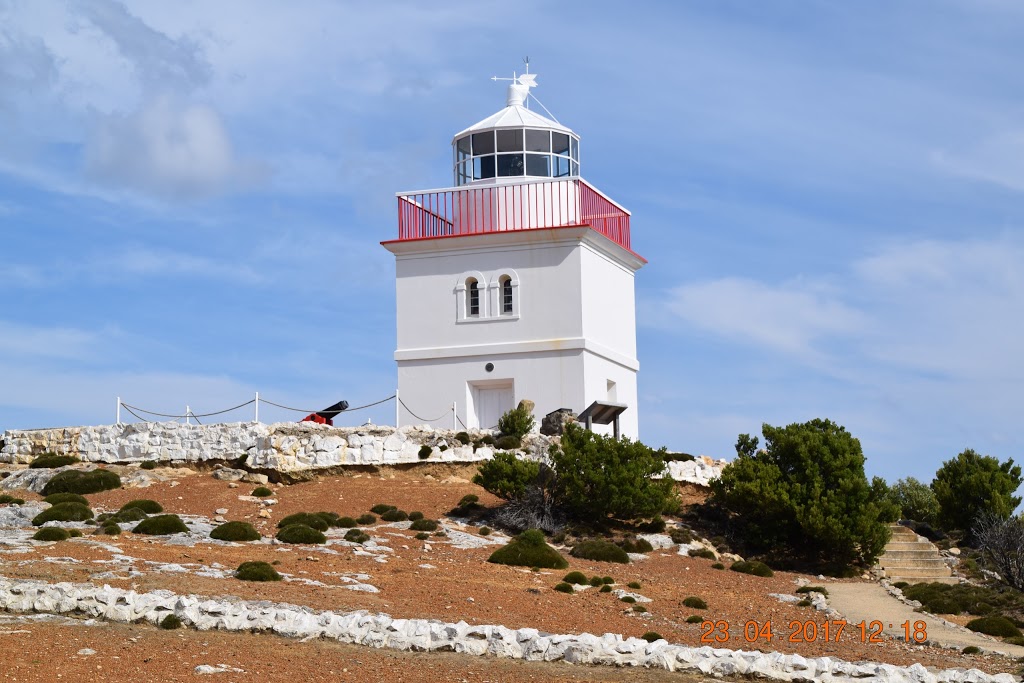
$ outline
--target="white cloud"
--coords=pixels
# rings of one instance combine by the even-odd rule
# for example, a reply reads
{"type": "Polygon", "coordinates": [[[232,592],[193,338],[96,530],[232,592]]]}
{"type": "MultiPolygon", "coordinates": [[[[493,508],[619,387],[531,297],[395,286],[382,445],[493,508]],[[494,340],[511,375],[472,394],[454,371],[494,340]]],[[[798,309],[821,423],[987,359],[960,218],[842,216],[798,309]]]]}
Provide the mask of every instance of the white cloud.
{"type": "Polygon", "coordinates": [[[1001,186],[1016,191],[1024,191],[1024,128],[1014,128],[993,134],[959,151],[942,150],[933,153],[932,160],[941,169],[953,174],[1001,186]]]}
{"type": "MultiPolygon", "coordinates": [[[[94,351],[98,342],[98,334],[68,327],[45,327],[29,325],[8,321],[0,320],[0,356],[74,359],[85,357],[94,351]]],[[[6,386],[11,387],[19,386],[6,381],[6,386]]]]}

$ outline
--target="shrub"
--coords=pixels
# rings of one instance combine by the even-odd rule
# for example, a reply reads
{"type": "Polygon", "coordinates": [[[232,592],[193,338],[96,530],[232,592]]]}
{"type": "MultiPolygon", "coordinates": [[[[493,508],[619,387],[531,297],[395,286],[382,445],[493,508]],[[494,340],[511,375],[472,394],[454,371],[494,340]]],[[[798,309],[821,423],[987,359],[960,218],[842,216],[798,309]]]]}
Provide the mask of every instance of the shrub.
{"type": "Polygon", "coordinates": [[[177,514],[164,514],[150,517],[142,521],[133,529],[133,533],[139,534],[156,535],[168,535],[188,532],[188,528],[177,514]]]}
{"type": "Polygon", "coordinates": [[[599,587],[604,585],[602,578],[597,576],[592,576],[588,582],[590,586],[595,587],[599,587]]]}
{"type": "Polygon", "coordinates": [[[568,562],[553,548],[546,543],[543,533],[535,529],[531,529],[521,533],[505,546],[495,551],[489,558],[487,562],[516,566],[562,569],[568,567],[568,562]]]}
{"type": "Polygon", "coordinates": [[[438,521],[421,518],[412,522],[410,529],[414,531],[435,531],[438,527],[438,521]]]}
{"type": "Polygon", "coordinates": [[[339,517],[337,521],[337,526],[340,528],[351,528],[356,527],[358,523],[356,519],[346,516],[342,517],[339,517]]]}
{"type": "Polygon", "coordinates": [[[14,497],[8,494],[0,494],[0,504],[5,504],[20,505],[24,503],[23,499],[14,497]]]}
{"type": "Polygon", "coordinates": [[[701,623],[706,619],[700,615],[691,615],[686,618],[686,623],[701,623]]]}
{"type": "Polygon", "coordinates": [[[116,523],[120,523],[137,522],[147,518],[148,514],[139,508],[131,507],[122,510],[105,518],[98,519],[102,522],[108,520],[116,523]]]}
{"type": "Polygon", "coordinates": [[[326,543],[326,537],[321,531],[306,525],[296,523],[281,528],[275,537],[282,542],[292,544],[322,544],[326,543]]]}
{"type": "Polygon", "coordinates": [[[156,501],[145,499],[139,499],[127,502],[120,508],[120,512],[123,512],[129,509],[134,508],[138,509],[147,514],[158,514],[163,512],[163,507],[156,501]]]}
{"type": "Polygon", "coordinates": [[[416,540],[425,541],[429,539],[430,538],[430,534],[425,532],[420,532],[415,535],[416,540]]]}
{"type": "Polygon", "coordinates": [[[690,557],[714,560],[718,559],[713,551],[704,547],[696,549],[692,549],[688,551],[688,556],[690,557]]]}
{"type": "Polygon", "coordinates": [[[359,525],[366,526],[374,524],[377,522],[377,518],[372,514],[366,513],[357,518],[356,521],[359,525]]]}
{"type": "Polygon", "coordinates": [[[615,583],[613,577],[609,576],[605,576],[601,579],[603,584],[610,585],[615,583]]]}
{"type": "Polygon", "coordinates": [[[60,455],[53,453],[45,453],[36,458],[29,464],[29,468],[45,468],[49,469],[61,467],[81,462],[78,457],[70,455],[60,455]]]}
{"type": "Polygon", "coordinates": [[[587,585],[588,583],[587,577],[581,571],[573,571],[566,575],[563,579],[564,582],[577,585],[587,585]]]}
{"type": "Polygon", "coordinates": [[[464,431],[456,432],[455,439],[464,445],[467,445],[471,443],[471,439],[468,433],[464,431]]]}
{"type": "Polygon", "coordinates": [[[977,616],[984,616],[998,609],[1000,612],[1017,614],[1024,610],[1024,597],[1016,590],[997,590],[993,588],[968,584],[950,585],[934,583],[923,583],[910,586],[902,590],[908,599],[920,601],[926,611],[937,614],[959,614],[964,612],[977,616]]]}
{"type": "Polygon", "coordinates": [[[719,570],[723,570],[725,569],[725,565],[720,562],[716,562],[711,565],[712,570],[713,569],[719,570]]]}
{"type": "Polygon", "coordinates": [[[555,591],[566,593],[570,594],[575,592],[573,585],[569,583],[563,582],[559,582],[554,588],[555,591]]]}
{"type": "Polygon", "coordinates": [[[695,609],[700,609],[702,610],[707,609],[707,603],[702,599],[695,596],[691,596],[684,599],[683,604],[684,606],[695,609]]]}
{"type": "Polygon", "coordinates": [[[630,561],[626,551],[614,544],[603,540],[587,540],[579,543],[573,547],[570,553],[573,557],[595,561],[614,562],[628,564],[630,561]]]}
{"type": "Polygon", "coordinates": [[[730,567],[731,571],[763,577],[771,577],[775,574],[768,566],[761,562],[757,561],[740,561],[733,563],[730,567]]]}
{"type": "Polygon", "coordinates": [[[878,500],[864,472],[864,458],[860,443],[841,426],[828,420],[816,419],[783,427],[762,426],[766,446],[759,450],[757,437],[741,434],[736,445],[737,457],[712,484],[712,500],[734,515],[733,521],[742,539],[751,550],[780,552],[840,571],[855,563],[872,564],[883,549],[891,533],[883,520],[891,509],[887,502],[878,500]]]}
{"type": "Polygon", "coordinates": [[[359,529],[353,528],[347,531],[344,537],[345,540],[354,543],[362,544],[370,540],[370,536],[359,529]]]}
{"type": "Polygon", "coordinates": [[[47,522],[52,521],[59,521],[63,522],[76,521],[82,521],[93,518],[94,514],[90,508],[80,503],[71,502],[54,505],[38,514],[32,520],[33,526],[41,526],[47,522]]]}
{"type": "Polygon", "coordinates": [[[495,445],[495,441],[494,437],[488,434],[480,438],[480,444],[491,446],[495,445]]]}
{"type": "Polygon", "coordinates": [[[408,519],[411,521],[415,521],[420,520],[424,518],[424,514],[419,511],[413,511],[408,513],[408,519]]]}
{"type": "Polygon", "coordinates": [[[97,528],[97,530],[93,533],[103,535],[116,536],[121,534],[121,528],[115,523],[110,524],[106,524],[97,528]]]}
{"type": "Polygon", "coordinates": [[[931,485],[939,507],[938,522],[945,529],[960,529],[970,533],[975,521],[984,513],[1003,519],[1008,519],[1022,499],[1013,495],[1022,483],[1021,466],[1015,466],[1012,458],[1003,463],[994,457],[980,455],[972,449],[967,449],[951,460],[944,462],[937,472],[931,485]]]}
{"type": "Polygon", "coordinates": [[[607,593],[612,592],[613,588],[609,585],[604,585],[600,588],[599,592],[602,593],[607,593]]]}
{"type": "Polygon", "coordinates": [[[909,586],[910,585],[908,582],[904,581],[898,581],[893,584],[894,587],[903,590],[909,586]]]}
{"type": "Polygon", "coordinates": [[[988,616],[978,618],[971,621],[966,624],[967,628],[973,631],[982,633],[998,637],[1021,637],[1022,633],[1010,620],[1002,616],[988,616]]]}
{"type": "Polygon", "coordinates": [[[179,617],[172,613],[165,616],[159,623],[159,628],[167,630],[174,630],[182,627],[182,622],[179,617]]]}
{"type": "Polygon", "coordinates": [[[668,462],[676,461],[683,462],[692,461],[696,459],[694,455],[680,452],[664,452],[664,459],[668,462]]]}
{"type": "Polygon", "coordinates": [[[45,496],[55,493],[69,492],[68,493],[88,494],[120,488],[121,484],[120,477],[114,472],[103,469],[97,469],[84,472],[79,470],[66,470],[55,475],[44,487],[41,493],[45,496]]]}
{"type": "Polygon", "coordinates": [[[644,634],[641,638],[646,641],[650,643],[656,642],[658,640],[663,640],[664,638],[658,633],[653,631],[649,631],[644,634]]]}
{"type": "Polygon", "coordinates": [[[634,604],[632,608],[633,612],[638,613],[647,613],[648,611],[646,607],[642,605],[638,604],[634,604]]]}
{"type": "Polygon", "coordinates": [[[666,529],[667,525],[663,518],[659,515],[655,515],[651,520],[640,525],[640,530],[645,533],[663,533],[666,529]]]}
{"type": "Polygon", "coordinates": [[[489,492],[505,500],[517,500],[524,496],[528,487],[535,484],[540,473],[540,463],[535,461],[518,459],[511,452],[498,452],[489,460],[480,465],[478,473],[473,479],[473,483],[479,485],[489,492]]]}
{"type": "Polygon", "coordinates": [[[929,524],[935,523],[938,517],[939,511],[938,501],[933,490],[927,485],[913,477],[909,477],[897,481],[890,489],[890,499],[900,510],[901,518],[908,519],[929,524]]]}
{"type": "Polygon", "coordinates": [[[66,531],[68,531],[70,537],[73,538],[82,537],[83,535],[81,531],[77,529],[66,529],[66,531]]]}
{"type": "MultiPolygon", "coordinates": [[[[529,410],[521,403],[517,407],[505,412],[498,420],[498,429],[503,438],[511,436],[520,439],[524,436],[532,431],[535,425],[535,420],[530,410],[529,410]]],[[[500,444],[501,439],[499,439],[497,444],[499,448],[507,448],[500,444]]]]}
{"type": "Polygon", "coordinates": [[[1024,589],[1024,520],[1018,517],[1002,518],[990,512],[983,512],[977,520],[972,530],[972,534],[978,546],[998,573],[1001,580],[1008,585],[1018,590],[1024,589]]]}
{"type": "Polygon", "coordinates": [[[636,599],[634,597],[627,595],[620,597],[620,601],[630,604],[634,604],[636,603],[636,599]]]}
{"type": "Polygon", "coordinates": [[[337,513],[324,511],[315,513],[315,515],[319,517],[330,527],[339,527],[340,516],[337,513]]]}
{"type": "Polygon", "coordinates": [[[392,509],[381,514],[381,520],[388,522],[397,522],[406,521],[408,518],[407,512],[396,509],[392,509]]]}
{"type": "Polygon", "coordinates": [[[265,581],[278,581],[282,580],[281,575],[268,563],[261,561],[248,561],[242,563],[237,569],[234,576],[239,580],[264,582],[265,581]]]}
{"type": "Polygon", "coordinates": [[[474,505],[478,505],[479,497],[474,494],[467,494],[461,498],[457,506],[459,508],[467,508],[474,505]]]}
{"type": "Polygon", "coordinates": [[[33,535],[32,539],[39,541],[51,541],[55,542],[67,540],[70,536],[69,530],[57,527],[45,527],[40,529],[33,535]]]}
{"type": "Polygon", "coordinates": [[[640,583],[636,581],[632,581],[627,584],[627,588],[628,587],[635,590],[640,590],[642,587],[640,583]]]}
{"type": "Polygon", "coordinates": [[[556,474],[553,490],[555,499],[576,519],[601,521],[611,517],[618,519],[632,519],[650,517],[661,512],[674,497],[674,482],[670,477],[650,478],[664,473],[665,465],[661,451],[655,451],[639,442],[598,435],[576,424],[568,424],[562,436],[560,446],[552,446],[550,450],[551,463],[556,474]]]}
{"type": "Polygon", "coordinates": [[[397,510],[396,506],[379,503],[381,504],[376,504],[370,508],[370,511],[375,514],[380,515],[391,510],[397,510]]]}
{"type": "Polygon", "coordinates": [[[970,655],[975,654],[979,654],[982,650],[976,646],[966,646],[961,650],[962,654],[970,655]]]}
{"type": "Polygon", "coordinates": [[[669,530],[669,535],[674,544],[687,544],[693,541],[693,537],[692,533],[688,528],[682,527],[677,527],[669,530]]]}
{"type": "Polygon", "coordinates": [[[522,441],[520,437],[509,435],[504,435],[495,440],[494,444],[496,448],[506,451],[518,450],[522,445],[522,441]]]}
{"type": "Polygon", "coordinates": [[[812,601],[806,598],[800,600],[800,601],[796,603],[798,607],[809,607],[813,605],[812,601]]]}
{"type": "Polygon", "coordinates": [[[1020,646],[1024,646],[1024,637],[1009,637],[1004,639],[1004,642],[1008,644],[1020,646]]]}
{"type": "Polygon", "coordinates": [[[264,486],[259,486],[252,491],[251,495],[255,497],[268,497],[273,495],[273,491],[269,488],[264,486]]]}
{"type": "Polygon", "coordinates": [[[622,539],[616,543],[628,553],[645,553],[653,551],[653,547],[646,539],[622,539]]]}
{"type": "Polygon", "coordinates": [[[492,530],[487,526],[483,526],[479,528],[479,535],[483,536],[487,536],[491,534],[492,530]]]}
{"type": "Polygon", "coordinates": [[[317,514],[301,512],[289,515],[280,520],[277,525],[278,529],[293,525],[303,525],[318,531],[322,532],[327,530],[329,526],[327,522],[317,514]]]}
{"type": "Polygon", "coordinates": [[[421,459],[428,459],[432,452],[432,448],[429,446],[424,444],[420,448],[418,452],[418,457],[421,459]]]}
{"type": "Polygon", "coordinates": [[[261,537],[260,533],[249,523],[240,521],[230,521],[214,528],[210,534],[211,538],[224,541],[239,542],[243,542],[259,540],[261,537]]]}
{"type": "Polygon", "coordinates": [[[822,594],[827,597],[829,595],[828,591],[825,587],[819,586],[803,586],[798,588],[795,592],[798,594],[805,594],[813,592],[822,594]]]}
{"type": "Polygon", "coordinates": [[[88,500],[82,495],[71,493],[57,493],[45,497],[44,502],[54,505],[67,502],[75,502],[84,505],[88,505],[88,500]]]}
{"type": "Polygon", "coordinates": [[[157,463],[154,461],[145,461],[140,464],[140,468],[146,470],[153,470],[157,467],[157,463]]]}

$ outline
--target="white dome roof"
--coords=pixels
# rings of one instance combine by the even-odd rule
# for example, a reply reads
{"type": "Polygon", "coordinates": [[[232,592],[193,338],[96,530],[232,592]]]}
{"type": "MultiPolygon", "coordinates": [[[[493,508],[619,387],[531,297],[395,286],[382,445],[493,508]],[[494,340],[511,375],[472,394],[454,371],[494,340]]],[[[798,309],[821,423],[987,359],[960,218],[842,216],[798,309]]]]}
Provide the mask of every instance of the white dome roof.
{"type": "Polygon", "coordinates": [[[576,135],[571,129],[553,120],[539,114],[521,105],[510,105],[473,125],[461,131],[454,136],[453,140],[469,133],[499,128],[541,128],[576,135]]]}

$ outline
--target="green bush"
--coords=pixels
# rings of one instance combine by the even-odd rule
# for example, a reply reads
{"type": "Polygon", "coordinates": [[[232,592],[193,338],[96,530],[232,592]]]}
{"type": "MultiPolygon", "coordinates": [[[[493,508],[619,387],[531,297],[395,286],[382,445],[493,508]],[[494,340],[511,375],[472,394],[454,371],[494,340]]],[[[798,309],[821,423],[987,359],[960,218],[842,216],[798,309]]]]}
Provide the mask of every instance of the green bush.
{"type": "MultiPolygon", "coordinates": [[[[498,429],[503,438],[509,436],[519,439],[532,431],[535,425],[535,420],[531,412],[530,413],[521,402],[520,405],[504,413],[498,420],[498,429]]],[[[500,438],[497,444],[499,448],[505,448],[505,446],[500,446],[500,438]]]]}
{"type": "Polygon", "coordinates": [[[642,639],[650,643],[656,642],[656,641],[665,639],[658,633],[653,631],[650,631],[645,633],[642,637],[642,639]]]}
{"type": "Polygon", "coordinates": [[[319,517],[330,527],[339,527],[340,517],[337,513],[324,511],[313,513],[319,517]]]}
{"type": "Polygon", "coordinates": [[[461,498],[457,506],[459,508],[467,508],[474,505],[477,505],[479,501],[479,497],[474,494],[467,494],[461,498]]]}
{"type": "Polygon", "coordinates": [[[326,543],[326,536],[319,530],[303,524],[296,523],[284,527],[280,529],[276,536],[277,539],[284,543],[295,544],[322,544],[326,543]]]}
{"type": "Polygon", "coordinates": [[[688,556],[690,557],[714,560],[717,559],[716,555],[712,550],[702,547],[697,549],[692,549],[688,551],[688,556]]]}
{"type": "Polygon", "coordinates": [[[590,586],[595,587],[599,587],[604,585],[602,578],[598,576],[592,576],[588,582],[590,586]]]}
{"type": "Polygon", "coordinates": [[[482,536],[487,536],[491,534],[492,532],[491,528],[487,526],[482,526],[481,528],[480,526],[478,533],[482,536]]]}
{"type": "Polygon", "coordinates": [[[71,502],[79,503],[83,505],[88,505],[88,500],[82,495],[71,493],[56,493],[45,497],[43,501],[52,505],[56,505],[60,503],[71,502]]]}
{"type": "Polygon", "coordinates": [[[259,486],[252,491],[251,495],[255,497],[268,497],[273,495],[273,491],[269,487],[259,486]]]}
{"type": "Polygon", "coordinates": [[[141,521],[149,516],[142,509],[134,507],[130,507],[113,514],[106,516],[101,515],[98,521],[103,522],[109,520],[115,523],[125,523],[141,521]]]}
{"type": "Polygon", "coordinates": [[[982,650],[976,646],[966,646],[961,650],[962,654],[970,655],[975,654],[979,654],[982,650]]]}
{"type": "Polygon", "coordinates": [[[939,509],[938,501],[933,490],[927,485],[912,477],[908,477],[897,481],[890,489],[890,499],[901,510],[901,518],[929,524],[935,523],[938,517],[939,509]]]}
{"type": "Polygon", "coordinates": [[[172,613],[165,616],[159,623],[159,628],[167,630],[174,630],[182,627],[182,622],[179,617],[172,613]]]}
{"type": "Polygon", "coordinates": [[[352,528],[347,531],[344,537],[345,540],[353,543],[362,544],[370,540],[370,536],[361,530],[356,528],[352,528]]]}
{"type": "Polygon", "coordinates": [[[422,445],[418,452],[418,457],[421,459],[428,459],[432,452],[432,448],[427,445],[422,445]]]}
{"type": "Polygon", "coordinates": [[[904,581],[898,581],[893,584],[894,587],[903,590],[909,586],[910,585],[908,582],[904,581]]]}
{"type": "Polygon", "coordinates": [[[35,516],[32,520],[33,526],[41,526],[47,522],[52,521],[68,522],[73,521],[83,521],[93,518],[94,514],[90,508],[80,503],[71,502],[54,505],[35,516]]]}
{"type": "Polygon", "coordinates": [[[601,540],[587,540],[579,543],[573,547],[570,553],[573,557],[595,561],[612,562],[627,564],[630,562],[628,555],[623,549],[612,543],[601,540]]]}
{"type": "Polygon", "coordinates": [[[669,530],[669,535],[674,544],[687,544],[693,541],[693,537],[692,533],[688,528],[682,527],[677,527],[669,530]]]}
{"type": "Polygon", "coordinates": [[[615,580],[610,576],[605,576],[601,579],[603,584],[610,585],[614,584],[615,580]]]}
{"type": "Polygon", "coordinates": [[[722,563],[720,562],[716,562],[711,565],[712,570],[713,569],[720,570],[724,570],[726,566],[722,563]]]}
{"type": "Polygon", "coordinates": [[[357,518],[356,521],[359,525],[364,526],[375,524],[377,522],[377,518],[373,514],[365,513],[357,518]]]}
{"type": "Polygon", "coordinates": [[[708,608],[707,603],[702,599],[695,596],[691,596],[684,599],[683,604],[684,606],[695,609],[699,609],[703,610],[708,608]]]}
{"type": "Polygon", "coordinates": [[[480,438],[480,444],[491,446],[495,445],[495,441],[494,437],[488,434],[480,438]]]}
{"type": "Polygon", "coordinates": [[[77,529],[66,529],[68,532],[70,537],[73,538],[82,537],[83,535],[81,531],[77,529]]]}
{"type": "Polygon", "coordinates": [[[768,566],[761,562],[757,561],[737,561],[730,566],[730,570],[741,573],[753,575],[761,577],[771,577],[775,574],[768,566]]]}
{"type": "Polygon", "coordinates": [[[860,443],[842,427],[828,420],[817,419],[783,427],[762,426],[766,446],[759,450],[757,437],[741,434],[736,445],[737,457],[712,484],[712,501],[732,513],[735,527],[749,550],[779,552],[840,572],[854,563],[871,565],[882,551],[891,534],[883,518],[889,515],[892,506],[878,499],[864,472],[864,458],[860,443]]]}
{"type": "Polygon", "coordinates": [[[479,485],[489,492],[505,500],[519,500],[524,496],[528,488],[537,482],[540,472],[540,463],[535,461],[516,458],[514,454],[509,452],[499,451],[490,459],[481,464],[478,472],[473,479],[473,483],[479,485]]]}
{"type": "Polygon", "coordinates": [[[240,521],[230,521],[214,528],[210,533],[210,537],[217,540],[236,542],[258,541],[261,537],[260,533],[249,523],[240,521]]]}
{"type": "Polygon", "coordinates": [[[235,572],[235,576],[238,580],[263,582],[268,581],[281,581],[282,577],[270,564],[260,561],[249,561],[241,563],[235,572]]]}
{"type": "Polygon", "coordinates": [[[41,493],[45,496],[55,493],[67,493],[88,494],[120,488],[122,484],[119,476],[114,472],[103,469],[97,469],[89,471],[67,470],[57,473],[44,487],[41,493]]]}
{"type": "Polygon", "coordinates": [[[1014,465],[1012,458],[1001,464],[996,457],[980,455],[972,449],[967,449],[951,460],[944,462],[937,472],[931,486],[939,507],[938,522],[944,529],[963,529],[970,538],[972,526],[984,513],[1003,519],[1008,519],[1021,501],[1020,497],[1013,495],[1022,483],[1021,467],[1014,465]]]}
{"type": "Polygon", "coordinates": [[[630,604],[634,604],[636,603],[636,599],[634,597],[627,595],[620,597],[620,601],[630,604]]]}
{"type": "Polygon", "coordinates": [[[587,577],[581,571],[573,571],[566,575],[563,579],[564,582],[577,585],[587,585],[588,583],[587,577]]]}
{"type": "Polygon", "coordinates": [[[640,554],[653,551],[653,547],[646,539],[622,539],[616,543],[628,553],[636,553],[640,554]]]}
{"type": "Polygon", "coordinates": [[[438,522],[434,520],[420,518],[412,522],[410,529],[414,531],[434,531],[438,529],[438,522]]]}
{"type": "Polygon", "coordinates": [[[655,515],[650,521],[640,524],[639,527],[640,531],[647,533],[663,533],[666,529],[667,525],[664,519],[659,515],[655,515]]]}
{"type": "Polygon", "coordinates": [[[698,615],[691,615],[686,618],[686,623],[702,623],[705,619],[705,617],[698,615]]]}
{"type": "Polygon", "coordinates": [[[495,448],[496,448],[508,451],[512,451],[520,449],[522,445],[522,441],[520,437],[509,435],[504,435],[495,440],[495,448]]]}
{"type": "Polygon", "coordinates": [[[110,524],[105,524],[97,528],[94,534],[99,534],[103,535],[116,536],[122,533],[120,528],[115,522],[110,524]]]}
{"type": "Polygon", "coordinates": [[[8,494],[0,494],[0,504],[21,505],[25,503],[23,499],[14,497],[8,494]]]}
{"type": "Polygon", "coordinates": [[[342,516],[337,521],[337,526],[340,528],[352,528],[357,526],[358,524],[357,520],[347,516],[342,516]]]}
{"type": "Polygon", "coordinates": [[[638,604],[634,604],[632,608],[633,612],[638,613],[647,613],[648,611],[646,607],[642,605],[638,604]]]}
{"type": "Polygon", "coordinates": [[[144,470],[152,470],[156,469],[157,465],[156,461],[145,461],[140,464],[140,468],[144,470]]]}
{"type": "Polygon", "coordinates": [[[1008,644],[1020,646],[1024,646],[1024,637],[1010,637],[1004,639],[1004,642],[1008,644]]]}
{"type": "Polygon", "coordinates": [[[634,581],[627,583],[627,587],[628,587],[635,590],[640,590],[643,586],[639,583],[641,582],[634,581]]]}
{"type": "Polygon", "coordinates": [[[420,511],[412,511],[408,513],[408,519],[414,522],[418,520],[424,519],[424,514],[420,511]]]}
{"type": "Polygon", "coordinates": [[[494,552],[489,558],[488,562],[506,565],[558,569],[566,568],[569,564],[557,551],[546,543],[543,533],[535,529],[531,529],[521,533],[506,545],[494,552]]]}
{"type": "Polygon", "coordinates": [[[471,443],[471,438],[468,433],[464,431],[456,432],[455,439],[464,445],[467,445],[471,443]]]}
{"type": "Polygon", "coordinates": [[[48,541],[57,542],[66,540],[71,537],[69,531],[65,529],[57,527],[45,527],[40,529],[33,535],[32,539],[39,541],[48,541]]]}
{"type": "Polygon", "coordinates": [[[602,585],[602,586],[599,591],[601,593],[608,593],[613,591],[612,587],[609,585],[602,585]]]}
{"type": "Polygon", "coordinates": [[[566,593],[570,594],[575,592],[573,585],[565,582],[559,582],[554,588],[555,591],[566,593]]]}
{"type": "Polygon", "coordinates": [[[329,527],[328,523],[320,516],[313,513],[299,512],[287,516],[280,520],[277,525],[278,529],[293,525],[303,525],[321,532],[326,531],[329,527]]]}
{"type": "Polygon", "coordinates": [[[819,593],[827,597],[829,595],[828,591],[825,587],[819,586],[803,586],[798,588],[795,592],[798,594],[804,594],[814,592],[819,593]]]}
{"type": "Polygon", "coordinates": [[[996,610],[1006,613],[1018,613],[1024,610],[1024,596],[1019,591],[967,584],[949,585],[937,583],[920,583],[903,589],[904,594],[908,599],[920,601],[923,609],[934,614],[957,614],[966,613],[977,616],[985,616],[996,610]]]}
{"type": "Polygon", "coordinates": [[[430,534],[425,532],[420,532],[415,535],[416,540],[425,541],[429,539],[430,538],[430,534]]]}
{"type": "Polygon", "coordinates": [[[813,604],[811,600],[809,599],[805,598],[800,600],[800,601],[796,603],[798,607],[809,607],[813,604]]]}
{"type": "Polygon", "coordinates": [[[988,616],[978,618],[971,621],[966,624],[968,629],[988,635],[1007,638],[1012,637],[1021,637],[1022,633],[1010,620],[1002,616],[988,616]]]}
{"type": "Polygon", "coordinates": [[[141,510],[148,515],[163,513],[163,507],[158,502],[147,499],[139,499],[127,502],[120,508],[120,512],[123,512],[129,509],[134,508],[141,510]]]}
{"type": "Polygon", "coordinates": [[[409,518],[406,512],[398,509],[392,509],[394,510],[389,510],[381,514],[381,520],[388,522],[398,522],[405,521],[409,518]]]}
{"type": "Polygon", "coordinates": [[[395,510],[399,509],[395,506],[381,503],[371,506],[370,511],[375,514],[380,515],[391,510],[395,510]]]}
{"type": "Polygon", "coordinates": [[[133,533],[139,534],[156,535],[168,535],[187,532],[188,528],[178,515],[174,514],[164,514],[150,517],[142,521],[133,529],[133,533]]]}
{"type": "Polygon", "coordinates": [[[81,462],[78,457],[70,455],[60,455],[53,453],[45,453],[36,458],[29,464],[29,468],[44,468],[49,469],[61,467],[81,462]]]}
{"type": "Polygon", "coordinates": [[[550,447],[550,457],[556,477],[553,487],[554,498],[574,519],[600,521],[611,517],[617,519],[634,519],[654,516],[662,511],[674,497],[674,482],[670,477],[650,478],[664,473],[665,465],[661,451],[655,451],[639,442],[598,435],[575,424],[568,424],[561,438],[561,445],[550,447]]]}

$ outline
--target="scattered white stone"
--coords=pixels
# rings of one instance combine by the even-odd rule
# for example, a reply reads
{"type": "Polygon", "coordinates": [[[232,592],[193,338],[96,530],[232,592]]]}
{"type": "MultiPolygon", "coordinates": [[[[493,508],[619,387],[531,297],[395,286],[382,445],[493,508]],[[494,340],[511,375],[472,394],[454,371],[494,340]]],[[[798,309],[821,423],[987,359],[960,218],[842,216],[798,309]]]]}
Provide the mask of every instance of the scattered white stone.
{"type": "Polygon", "coordinates": [[[617,598],[630,597],[634,599],[638,603],[650,603],[652,600],[640,594],[631,592],[621,589],[614,589],[613,593],[617,598]]]}
{"type": "Polygon", "coordinates": [[[219,508],[214,511],[218,515],[224,515],[228,514],[229,510],[226,508],[219,508]]]}
{"type": "Polygon", "coordinates": [[[89,648],[83,648],[76,652],[79,656],[91,656],[96,654],[96,650],[89,648]]]}
{"type": "Polygon", "coordinates": [[[209,665],[199,665],[195,667],[194,672],[196,674],[202,674],[233,673],[246,673],[243,669],[233,667],[223,664],[219,664],[215,666],[209,665]]]}

